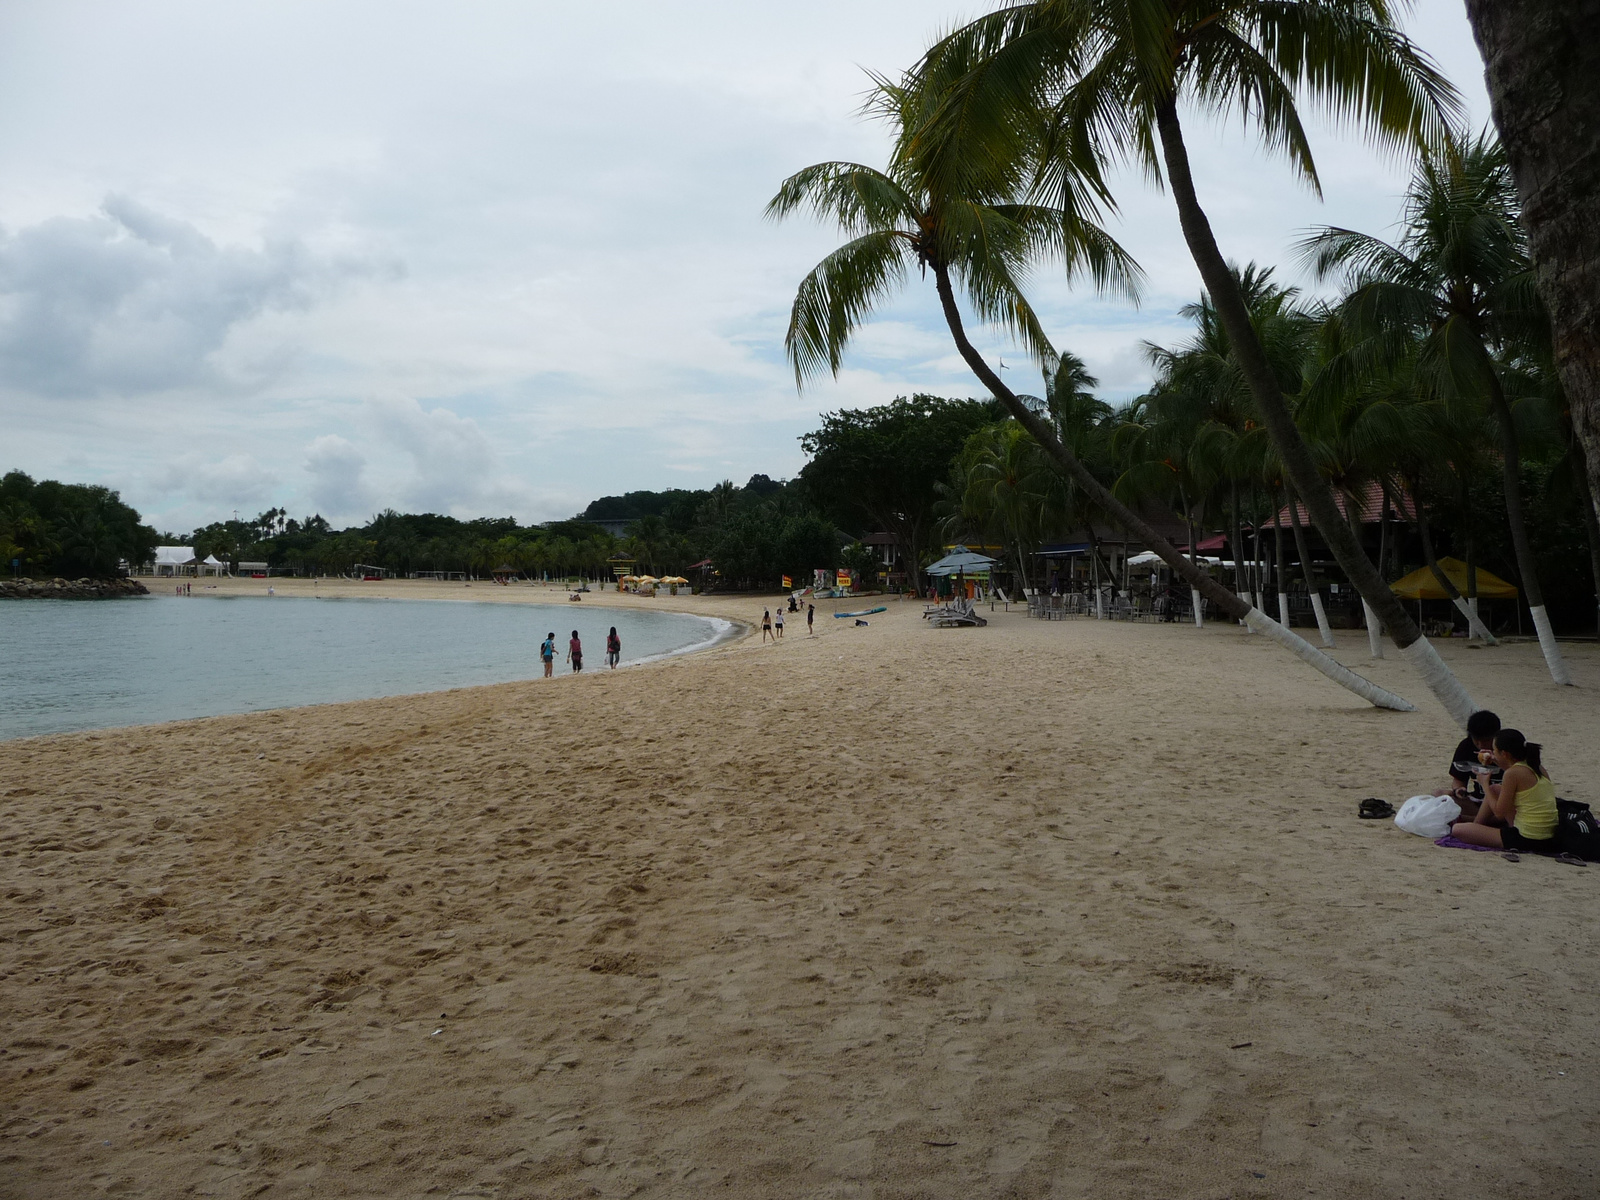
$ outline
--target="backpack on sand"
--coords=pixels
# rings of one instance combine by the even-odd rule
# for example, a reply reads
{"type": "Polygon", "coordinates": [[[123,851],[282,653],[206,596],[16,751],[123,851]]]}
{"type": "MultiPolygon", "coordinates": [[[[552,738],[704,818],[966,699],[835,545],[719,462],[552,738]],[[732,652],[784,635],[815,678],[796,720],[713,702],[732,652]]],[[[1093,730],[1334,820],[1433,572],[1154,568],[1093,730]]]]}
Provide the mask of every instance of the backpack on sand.
{"type": "Polygon", "coordinates": [[[1558,821],[1556,835],[1561,851],[1575,856],[1587,862],[1600,862],[1600,823],[1587,804],[1557,799],[1558,821]]]}

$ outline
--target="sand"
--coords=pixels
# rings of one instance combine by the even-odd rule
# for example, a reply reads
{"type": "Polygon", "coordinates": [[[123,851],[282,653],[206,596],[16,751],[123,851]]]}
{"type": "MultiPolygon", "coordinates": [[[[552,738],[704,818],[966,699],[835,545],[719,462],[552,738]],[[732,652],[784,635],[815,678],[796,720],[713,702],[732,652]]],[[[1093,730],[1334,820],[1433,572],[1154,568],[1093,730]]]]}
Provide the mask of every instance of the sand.
{"type": "MultiPolygon", "coordinates": [[[[1354,814],[1364,795],[1398,800],[1438,781],[1458,734],[1393,652],[1370,673],[1422,706],[1415,715],[1374,711],[1237,628],[1031,621],[1014,610],[983,630],[929,630],[917,606],[894,604],[864,629],[820,614],[816,638],[794,621],[778,647],[751,637],[699,654],[612,673],[0,744],[0,1196],[38,1198],[99,1196],[1363,1197],[1594,1196],[1599,1155],[1599,868],[1447,850],[1354,814]]],[[[1576,688],[1556,689],[1529,643],[1473,651],[1458,641],[1442,649],[1475,694],[1542,741],[1562,795],[1600,802],[1600,647],[1569,645],[1576,688]]],[[[758,620],[761,600],[622,601],[758,620]]],[[[364,593],[468,595],[463,588],[366,585],[364,593]]],[[[1366,667],[1364,634],[1341,633],[1341,658],[1366,667]]],[[[473,599],[550,598],[478,584],[473,599]]]]}

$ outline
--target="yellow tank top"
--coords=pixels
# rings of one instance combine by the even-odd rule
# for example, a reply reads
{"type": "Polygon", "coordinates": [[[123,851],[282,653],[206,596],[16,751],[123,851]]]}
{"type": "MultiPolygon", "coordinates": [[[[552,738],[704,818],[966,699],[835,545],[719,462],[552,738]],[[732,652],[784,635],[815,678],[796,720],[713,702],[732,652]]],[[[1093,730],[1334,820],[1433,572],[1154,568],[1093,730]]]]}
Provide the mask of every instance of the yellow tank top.
{"type": "Polygon", "coordinates": [[[1554,837],[1558,826],[1558,814],[1555,791],[1551,779],[1540,775],[1534,786],[1517,794],[1515,801],[1516,806],[1513,825],[1522,836],[1531,839],[1548,839],[1554,837]]]}

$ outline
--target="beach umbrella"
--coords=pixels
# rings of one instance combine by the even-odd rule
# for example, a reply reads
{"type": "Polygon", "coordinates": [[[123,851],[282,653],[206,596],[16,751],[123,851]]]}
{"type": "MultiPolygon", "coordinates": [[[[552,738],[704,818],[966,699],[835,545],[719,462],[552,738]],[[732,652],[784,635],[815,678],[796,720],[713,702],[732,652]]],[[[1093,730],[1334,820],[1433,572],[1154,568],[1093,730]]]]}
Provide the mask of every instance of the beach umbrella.
{"type": "Polygon", "coordinates": [[[976,574],[986,572],[996,564],[996,559],[968,550],[964,545],[956,545],[952,552],[925,569],[927,574],[938,576],[954,575],[967,572],[976,574]]]}
{"type": "Polygon", "coordinates": [[[640,583],[657,583],[662,581],[653,576],[645,575],[643,576],[639,576],[636,581],[640,583]]]}

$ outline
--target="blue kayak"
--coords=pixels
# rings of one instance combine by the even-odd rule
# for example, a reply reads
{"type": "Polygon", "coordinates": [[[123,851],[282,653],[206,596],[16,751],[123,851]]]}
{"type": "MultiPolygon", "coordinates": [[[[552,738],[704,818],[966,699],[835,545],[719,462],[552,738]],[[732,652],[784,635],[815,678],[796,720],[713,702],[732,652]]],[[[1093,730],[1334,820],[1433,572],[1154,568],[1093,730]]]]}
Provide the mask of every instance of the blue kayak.
{"type": "Polygon", "coordinates": [[[832,615],[836,618],[846,618],[859,617],[888,611],[885,605],[853,612],[836,612],[832,615]]]}

